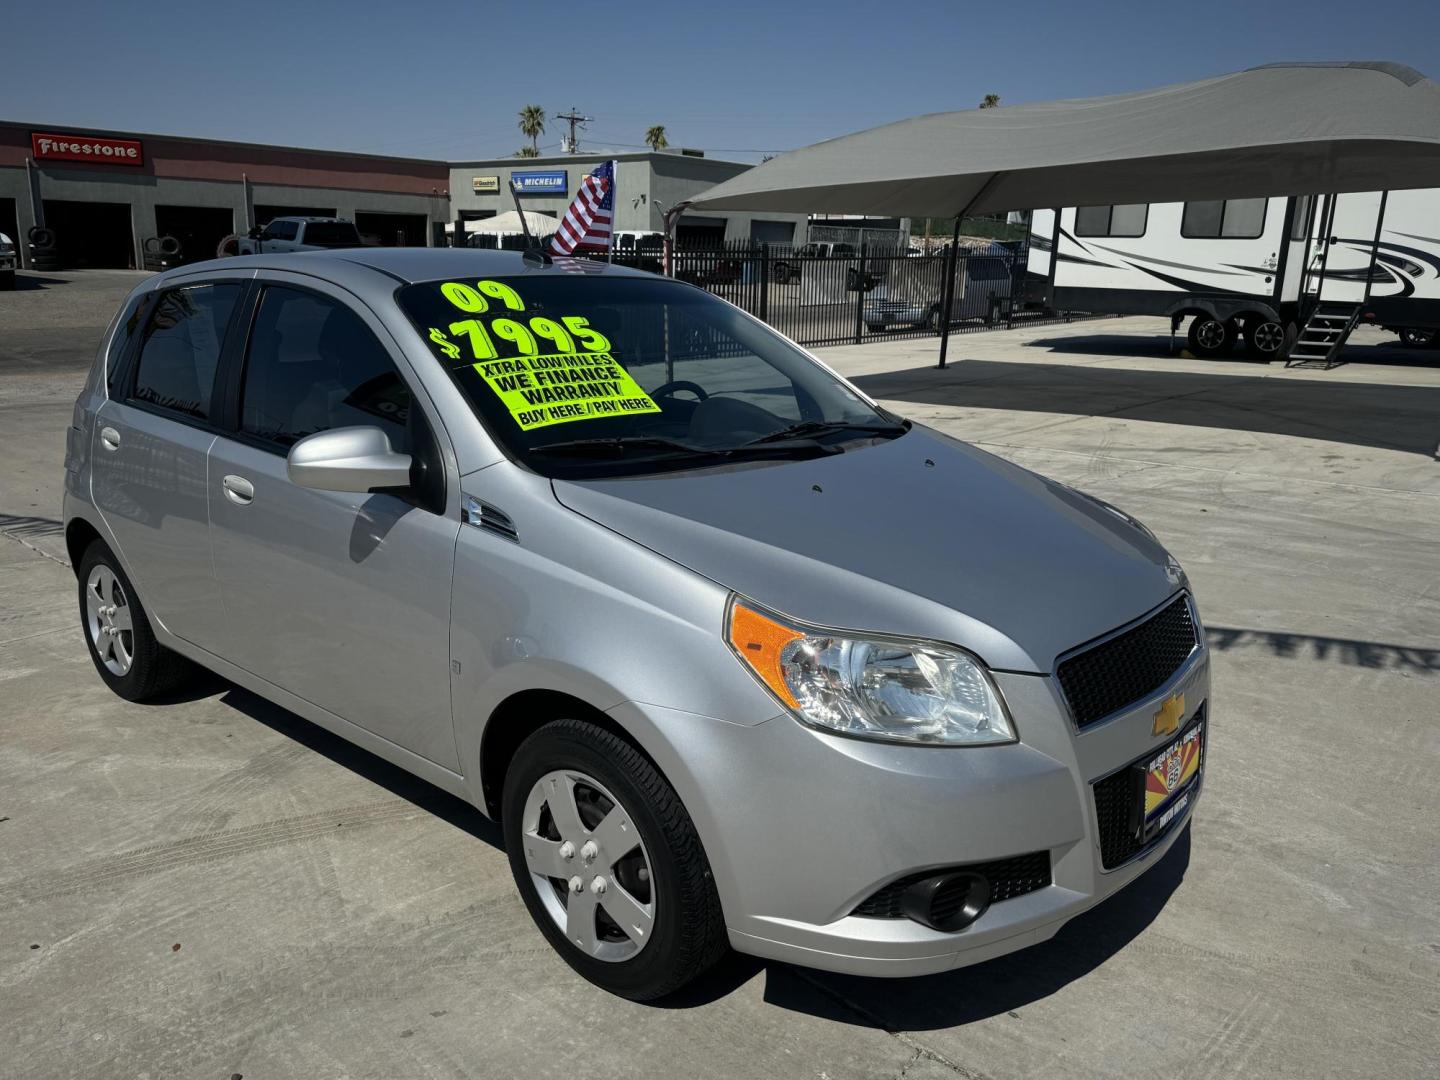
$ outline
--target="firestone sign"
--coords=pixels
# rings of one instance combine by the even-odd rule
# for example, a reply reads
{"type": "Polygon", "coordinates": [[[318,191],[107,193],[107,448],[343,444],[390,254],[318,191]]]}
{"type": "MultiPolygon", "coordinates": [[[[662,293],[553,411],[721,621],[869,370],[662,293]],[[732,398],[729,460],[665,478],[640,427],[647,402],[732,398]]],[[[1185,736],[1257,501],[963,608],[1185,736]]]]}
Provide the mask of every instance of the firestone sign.
{"type": "Polygon", "coordinates": [[[88,136],[47,134],[32,132],[32,149],[35,160],[50,160],[132,165],[137,166],[144,164],[141,141],[88,136]]]}

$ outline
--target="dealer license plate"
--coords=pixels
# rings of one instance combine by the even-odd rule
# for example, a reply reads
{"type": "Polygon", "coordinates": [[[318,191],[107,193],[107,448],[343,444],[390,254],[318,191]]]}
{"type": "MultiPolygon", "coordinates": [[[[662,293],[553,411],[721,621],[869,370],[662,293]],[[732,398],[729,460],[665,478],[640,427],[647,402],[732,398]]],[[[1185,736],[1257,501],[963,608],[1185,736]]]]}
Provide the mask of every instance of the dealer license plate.
{"type": "Polygon", "coordinates": [[[1187,808],[1193,796],[1202,763],[1204,721],[1193,725],[1166,748],[1140,765],[1144,773],[1143,806],[1143,839],[1147,841],[1161,831],[1187,808]]]}

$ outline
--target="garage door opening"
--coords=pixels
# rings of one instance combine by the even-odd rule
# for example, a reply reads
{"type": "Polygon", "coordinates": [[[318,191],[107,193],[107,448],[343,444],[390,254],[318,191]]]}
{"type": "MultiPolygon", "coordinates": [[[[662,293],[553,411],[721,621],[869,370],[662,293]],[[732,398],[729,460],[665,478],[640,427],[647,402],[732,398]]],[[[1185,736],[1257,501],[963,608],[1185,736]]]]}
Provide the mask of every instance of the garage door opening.
{"type": "Polygon", "coordinates": [[[272,205],[256,204],[254,208],[255,225],[263,227],[276,217],[337,217],[336,208],[272,205]]]}
{"type": "Polygon", "coordinates": [[[677,245],[681,247],[697,247],[718,248],[724,245],[726,226],[725,220],[682,216],[678,222],[675,234],[677,245]]]}
{"type": "Polygon", "coordinates": [[[756,219],[751,221],[751,240],[757,243],[766,243],[780,245],[794,245],[794,222],[762,220],[756,219]]]}
{"type": "Polygon", "coordinates": [[[147,254],[153,248],[166,254],[170,266],[215,258],[220,240],[236,231],[235,216],[232,209],[224,208],[157,205],[155,209],[157,236],[153,242],[148,237],[145,243],[147,254]],[[174,245],[164,242],[171,237],[180,244],[179,254],[170,254],[167,249],[174,245]]]}
{"type": "Polygon", "coordinates": [[[56,255],[62,268],[102,268],[135,269],[135,249],[129,204],[47,200],[43,201],[45,224],[56,236],[56,255]]]}
{"type": "Polygon", "coordinates": [[[356,211],[355,224],[366,246],[427,246],[427,219],[425,215],[384,212],[366,212],[356,211]]]}

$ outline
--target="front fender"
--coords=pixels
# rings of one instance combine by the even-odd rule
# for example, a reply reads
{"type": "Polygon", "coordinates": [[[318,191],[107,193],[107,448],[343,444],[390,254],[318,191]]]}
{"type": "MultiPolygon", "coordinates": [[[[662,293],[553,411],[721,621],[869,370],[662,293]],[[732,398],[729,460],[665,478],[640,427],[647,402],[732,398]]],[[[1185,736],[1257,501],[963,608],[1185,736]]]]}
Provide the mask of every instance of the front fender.
{"type": "Polygon", "coordinates": [[[452,606],[451,681],[457,752],[478,805],[483,805],[478,766],[486,726],[499,706],[517,693],[539,689],[567,694],[604,713],[625,702],[638,702],[742,725],[760,724],[783,710],[731,652],[723,636],[728,589],[559,504],[545,480],[502,464],[466,477],[465,491],[503,510],[514,524],[519,543],[481,528],[464,527],[457,538],[452,606]]]}

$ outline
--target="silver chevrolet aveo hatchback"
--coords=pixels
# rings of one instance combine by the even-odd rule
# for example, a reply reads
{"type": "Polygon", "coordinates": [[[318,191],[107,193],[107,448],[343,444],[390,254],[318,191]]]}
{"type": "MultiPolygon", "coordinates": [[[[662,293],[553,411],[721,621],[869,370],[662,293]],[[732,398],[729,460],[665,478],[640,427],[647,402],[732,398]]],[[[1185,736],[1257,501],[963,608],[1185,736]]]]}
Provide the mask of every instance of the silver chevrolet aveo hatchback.
{"type": "Polygon", "coordinates": [[[101,679],[131,701],[171,692],[199,664],[473,803],[501,822],[517,887],[541,932],[580,974],[615,993],[642,1000],[671,992],[709,967],[727,948],[822,969],[887,977],[937,972],[1038,943],[1155,864],[1190,819],[1203,777],[1209,658],[1184,573],[1146,528],[1118,509],[888,412],[802,350],[735,307],[683,283],[596,264],[490,252],[415,249],[255,256],[186,267],[144,281],[117,314],[75,408],[67,444],[64,513],[85,636],[101,679]]]}

